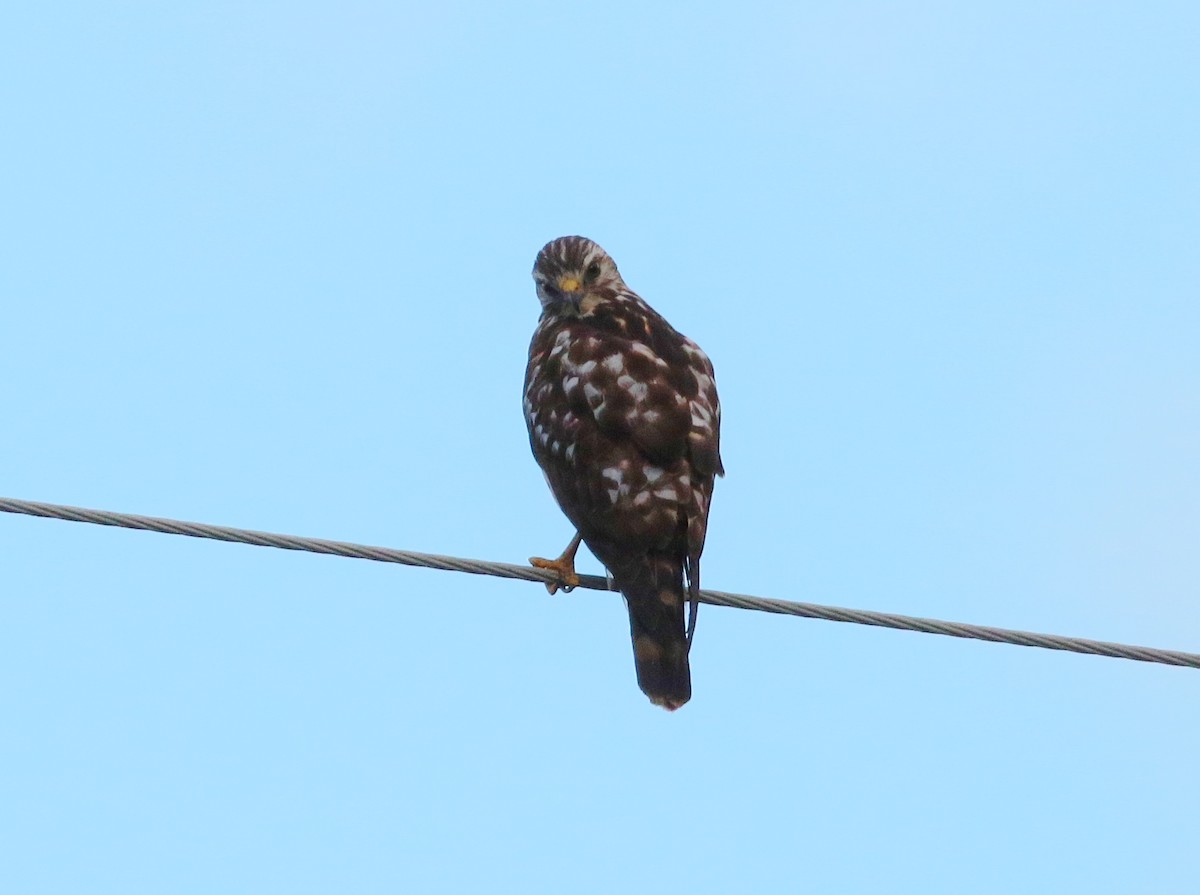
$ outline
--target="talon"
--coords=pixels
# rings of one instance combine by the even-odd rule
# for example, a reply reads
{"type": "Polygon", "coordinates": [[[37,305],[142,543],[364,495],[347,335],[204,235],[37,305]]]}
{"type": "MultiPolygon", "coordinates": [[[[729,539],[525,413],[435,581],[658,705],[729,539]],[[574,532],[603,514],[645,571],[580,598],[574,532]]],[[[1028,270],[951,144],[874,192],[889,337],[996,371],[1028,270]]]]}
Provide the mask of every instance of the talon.
{"type": "Polygon", "coordinates": [[[555,594],[560,586],[566,592],[570,592],[579,582],[578,575],[574,572],[573,565],[556,560],[552,560],[538,557],[531,557],[529,561],[534,567],[545,569],[556,573],[560,580],[556,582],[545,582],[545,586],[551,595],[555,594]]]}
{"type": "Polygon", "coordinates": [[[529,561],[534,567],[545,569],[556,573],[560,580],[556,582],[546,582],[545,586],[550,594],[554,595],[561,586],[564,591],[568,593],[580,584],[580,579],[574,568],[574,561],[575,555],[581,542],[581,536],[577,533],[563,553],[557,559],[551,560],[539,557],[531,557],[529,561]]]}

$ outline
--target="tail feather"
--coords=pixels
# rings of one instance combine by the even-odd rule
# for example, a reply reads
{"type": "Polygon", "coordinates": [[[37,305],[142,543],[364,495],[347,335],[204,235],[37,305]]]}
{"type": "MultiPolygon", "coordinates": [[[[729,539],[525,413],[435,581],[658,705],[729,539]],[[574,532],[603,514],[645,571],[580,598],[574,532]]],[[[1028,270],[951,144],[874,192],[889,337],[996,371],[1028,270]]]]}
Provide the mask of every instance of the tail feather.
{"type": "Polygon", "coordinates": [[[684,609],[687,598],[684,586],[683,559],[663,553],[655,553],[631,555],[588,543],[592,550],[608,569],[627,603],[637,679],[640,687],[653,703],[674,712],[691,698],[691,687],[687,637],[685,632],[684,609]]]}

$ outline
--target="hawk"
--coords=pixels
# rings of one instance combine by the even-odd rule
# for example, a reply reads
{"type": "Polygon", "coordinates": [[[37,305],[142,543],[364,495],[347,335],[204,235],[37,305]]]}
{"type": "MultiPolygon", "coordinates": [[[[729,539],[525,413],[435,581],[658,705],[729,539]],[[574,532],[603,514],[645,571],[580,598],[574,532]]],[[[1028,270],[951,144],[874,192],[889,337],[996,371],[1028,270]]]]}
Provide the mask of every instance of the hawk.
{"type": "Polygon", "coordinates": [[[573,560],[581,539],[607,569],[627,603],[638,684],[654,704],[673,711],[690,700],[691,686],[688,658],[692,628],[684,629],[684,605],[690,596],[693,626],[700,586],[699,563],[705,540],[714,477],[725,474],[719,452],[720,410],[711,362],[697,344],[681,334],[625,284],[613,260],[599,245],[581,236],[567,236],[549,242],[538,254],[532,271],[542,312],[530,346],[524,391],[524,410],[532,450],[561,509],[578,532],[558,560],[530,559],[535,566],[556,571],[567,588],[578,583],[573,560]]]}

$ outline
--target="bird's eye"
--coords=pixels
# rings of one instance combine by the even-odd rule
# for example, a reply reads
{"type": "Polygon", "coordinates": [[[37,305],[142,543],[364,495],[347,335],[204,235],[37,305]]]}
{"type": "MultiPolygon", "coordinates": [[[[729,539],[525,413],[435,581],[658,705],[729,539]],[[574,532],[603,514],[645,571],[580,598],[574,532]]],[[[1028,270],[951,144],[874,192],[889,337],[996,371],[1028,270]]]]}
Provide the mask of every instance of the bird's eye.
{"type": "Polygon", "coordinates": [[[595,282],[599,277],[601,270],[600,266],[597,262],[593,262],[586,268],[584,276],[585,283],[589,284],[595,282]]]}

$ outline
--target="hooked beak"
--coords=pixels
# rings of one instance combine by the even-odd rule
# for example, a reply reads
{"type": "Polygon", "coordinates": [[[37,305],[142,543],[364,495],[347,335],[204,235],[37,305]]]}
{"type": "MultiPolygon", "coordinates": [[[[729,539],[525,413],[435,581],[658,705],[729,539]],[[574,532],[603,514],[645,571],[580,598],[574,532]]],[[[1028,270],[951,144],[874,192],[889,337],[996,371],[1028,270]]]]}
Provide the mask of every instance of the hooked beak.
{"type": "Polygon", "coordinates": [[[577,316],[580,311],[580,303],[583,297],[582,285],[578,279],[565,275],[559,278],[557,285],[546,282],[542,285],[550,304],[559,305],[564,312],[577,316]]]}

